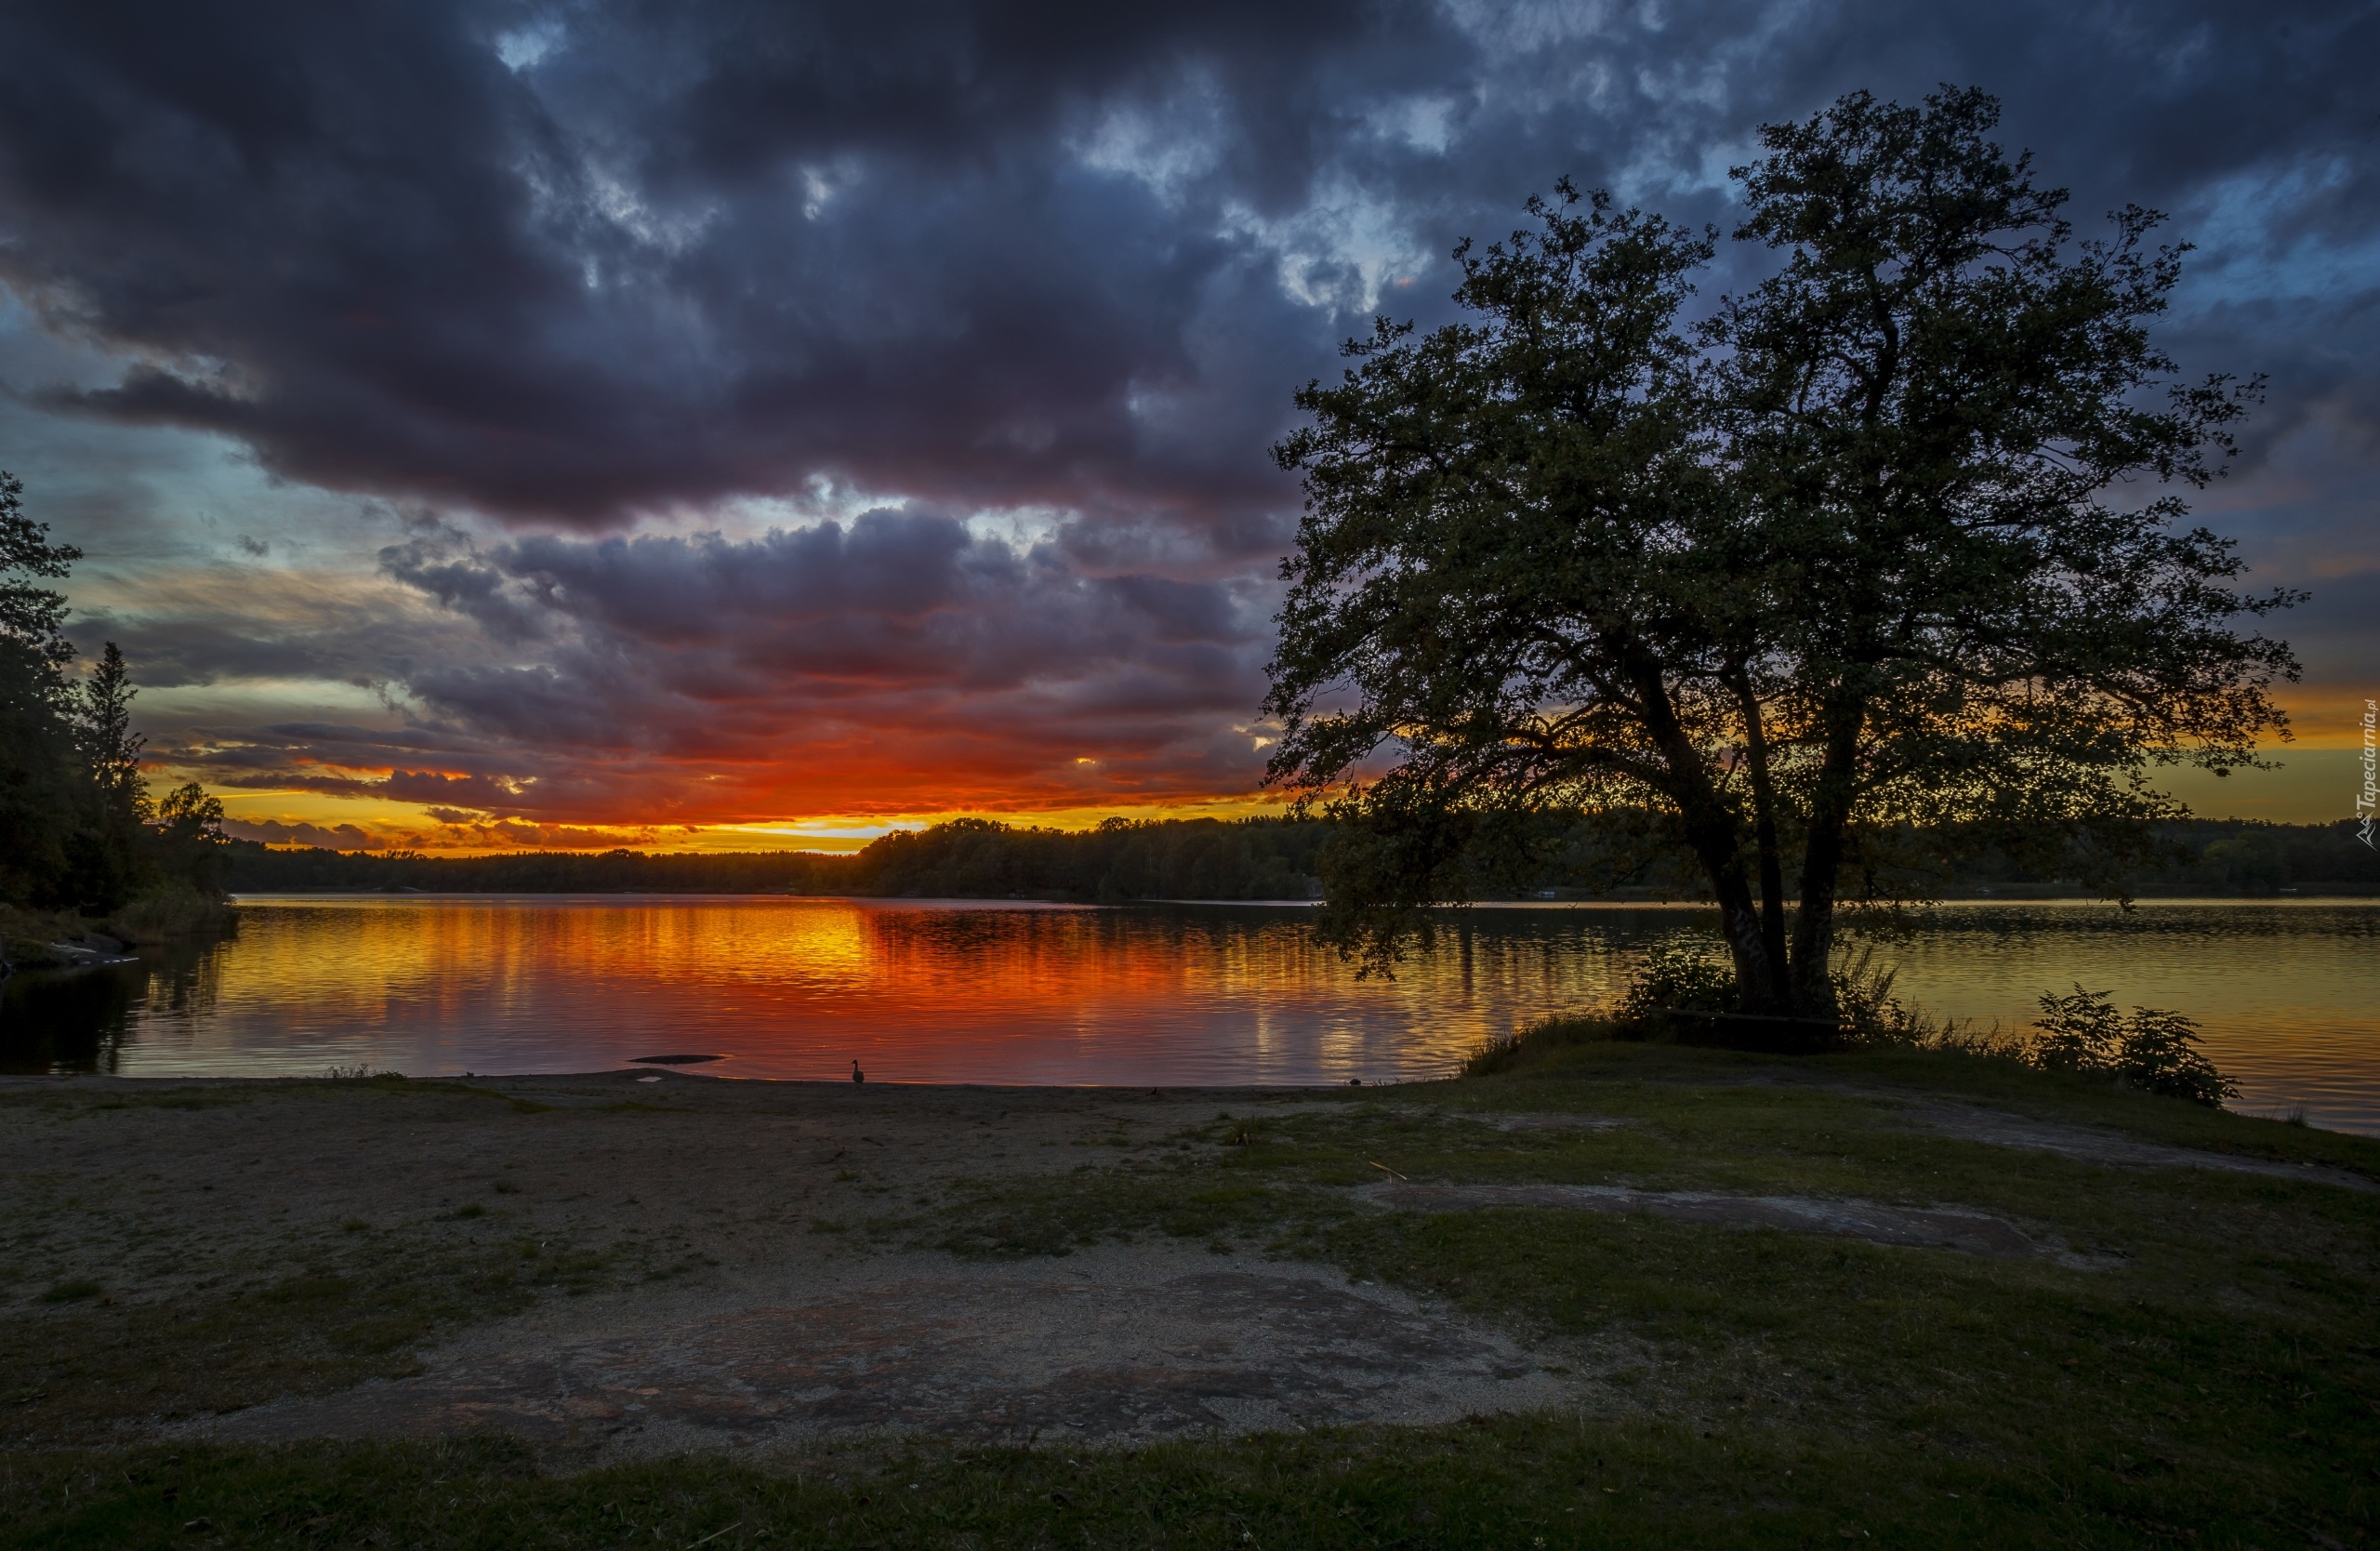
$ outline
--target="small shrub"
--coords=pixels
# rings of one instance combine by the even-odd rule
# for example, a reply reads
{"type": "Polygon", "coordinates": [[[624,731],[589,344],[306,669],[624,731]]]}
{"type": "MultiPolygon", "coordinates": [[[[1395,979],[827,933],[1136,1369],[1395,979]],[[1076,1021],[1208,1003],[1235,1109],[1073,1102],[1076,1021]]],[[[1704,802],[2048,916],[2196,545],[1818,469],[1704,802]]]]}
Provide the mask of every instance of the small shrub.
{"type": "Polygon", "coordinates": [[[1838,1013],[1849,1028],[1851,1043],[1869,1046],[1929,1046],[1950,1030],[1947,1023],[1937,1030],[1923,1009],[1906,1005],[1891,993],[1898,973],[1896,967],[1876,965],[1872,945],[1868,945],[1830,974],[1838,1013]]]}
{"type": "Polygon", "coordinates": [[[1688,939],[1674,938],[1655,947],[1622,997],[1618,1014],[1624,1021],[1635,1024],[1665,1012],[1726,1013],[1737,1007],[1736,982],[1732,966],[1712,957],[1707,944],[1688,939]]]}
{"type": "Polygon", "coordinates": [[[2145,1091],[2218,1107],[2238,1090],[2198,1048],[2197,1024],[2177,1012],[2135,1006],[2128,1018],[2117,1011],[2109,993],[2085,990],[2078,983],[2069,996],[2045,992],[2039,1000],[2043,1014],[2033,1025],[2040,1032],[2027,1054],[2030,1063],[2042,1068],[2113,1080],[2145,1091]]]}
{"type": "Polygon", "coordinates": [[[6,954],[7,961],[18,970],[29,971],[66,967],[68,961],[64,957],[52,951],[48,945],[33,938],[19,937],[7,941],[6,954]]]}
{"type": "Polygon", "coordinates": [[[41,1301],[54,1304],[85,1301],[99,1295],[102,1290],[99,1282],[86,1277],[60,1281],[41,1293],[41,1301]]]}
{"type": "Polygon", "coordinates": [[[2216,1108],[2238,1092],[2236,1083],[2224,1076],[2198,1047],[2197,1024],[2176,1012],[2135,1007],[2119,1050],[2118,1080],[2148,1092],[2184,1098],[2216,1108]]]}
{"type": "Polygon", "coordinates": [[[2111,1070],[2122,1036],[2122,1021],[2108,993],[2085,991],[2078,983],[2069,997],[2045,991],[2039,999],[2042,1014],[2033,1026],[2039,1032],[2030,1051],[2030,1063],[2043,1069],[2102,1077],[2111,1070]]]}
{"type": "Polygon", "coordinates": [[[52,942],[77,940],[85,935],[86,925],[78,915],[58,915],[35,911],[0,901],[0,943],[26,939],[44,947],[52,942]]]}
{"type": "Polygon", "coordinates": [[[228,904],[202,894],[186,883],[176,882],[145,892],[117,912],[108,924],[110,934],[131,943],[160,943],[173,938],[227,932],[234,927],[237,916],[228,904]]]}
{"type": "Polygon", "coordinates": [[[1515,1033],[1501,1036],[1492,1036],[1481,1042],[1465,1060],[1460,1073],[1464,1077],[1482,1077],[1511,1069],[1518,1061],[1521,1050],[1520,1037],[1515,1033]]]}
{"type": "Polygon", "coordinates": [[[1604,1017],[1557,1017],[1540,1021],[1514,1033],[1487,1040],[1465,1060],[1461,1076],[1482,1077],[1511,1070],[1532,1062],[1551,1051],[1616,1038],[1614,1023],[1604,1017]]]}
{"type": "Polygon", "coordinates": [[[2030,1058],[2032,1046],[2023,1035],[2003,1029],[1996,1019],[1989,1029],[1977,1030],[1969,1020],[1946,1019],[1942,1027],[1923,1039],[1922,1047],[1982,1057],[2027,1062],[2030,1058]]]}
{"type": "Polygon", "coordinates": [[[1849,1028],[1851,1044],[1871,1048],[1908,1048],[2022,1062],[2031,1061],[2035,1044],[2021,1035],[2004,1030],[1996,1021],[1987,1029],[1977,1029],[1970,1020],[1936,1016],[1920,1004],[1905,1002],[1892,994],[1897,968],[1875,963],[1873,945],[1866,945],[1830,974],[1839,1012],[1849,1028]]]}

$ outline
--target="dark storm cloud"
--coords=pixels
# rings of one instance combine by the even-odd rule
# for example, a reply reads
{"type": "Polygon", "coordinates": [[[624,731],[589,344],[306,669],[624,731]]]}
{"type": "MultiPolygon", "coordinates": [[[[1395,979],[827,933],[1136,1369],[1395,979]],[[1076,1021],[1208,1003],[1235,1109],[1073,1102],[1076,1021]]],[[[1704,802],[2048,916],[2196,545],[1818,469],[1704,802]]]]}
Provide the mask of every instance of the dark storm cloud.
{"type": "MultiPolygon", "coordinates": [[[[768,764],[879,728],[932,729],[969,743],[973,758],[1078,784],[1083,751],[1207,746],[1217,720],[1242,711],[1262,691],[1263,615],[1244,585],[1136,575],[1084,577],[1045,547],[1022,550],[944,517],[879,510],[853,521],[736,541],[716,535],[597,540],[542,536],[450,561],[491,583],[439,595],[457,614],[536,613],[551,645],[533,666],[458,662],[411,676],[411,694],[443,722],[493,744],[699,763],[768,764]]],[[[490,810],[562,817],[542,776],[534,789],[455,797],[490,810]]],[[[920,779],[947,782],[955,773],[921,747],[913,761],[920,779]]],[[[390,574],[412,579],[410,551],[389,555],[390,574]]],[[[1199,777],[1215,775],[1194,751],[1199,777]]]]}
{"type": "MultiPolygon", "coordinates": [[[[1253,740],[1236,725],[1261,692],[1265,591],[1242,581],[1081,574],[1049,545],[1019,547],[943,516],[873,510],[852,521],[734,540],[716,534],[602,539],[543,536],[485,547],[443,527],[382,551],[383,571],[451,622],[442,648],[403,675],[401,728],[319,721],[191,728],[162,752],[219,789],[390,800],[441,812],[539,823],[750,820],[795,811],[882,812],[1197,797],[1245,787],[1253,740]],[[491,647],[536,641],[536,661],[504,661],[491,647]]],[[[426,643],[439,633],[416,616],[410,628],[426,643]]]]}
{"type": "Polygon", "coordinates": [[[562,608],[663,643],[714,638],[732,621],[860,615],[913,617],[956,603],[976,587],[1009,588],[1018,580],[1019,563],[1005,545],[975,543],[961,524],[945,517],[878,510],[863,515],[848,529],[832,523],[803,530],[774,532],[754,543],[731,543],[714,534],[686,537],[642,537],[591,545],[550,537],[531,538],[497,552],[502,571],[528,578],[539,595],[562,608]]]}
{"type": "Polygon", "coordinates": [[[1092,127],[1104,99],[1197,80],[1249,108],[1276,140],[1253,181],[1300,184],[1292,143],[1314,140],[1320,45],[1365,28],[1325,5],[1285,25],[1273,7],[1199,7],[1177,20],[1121,21],[1117,7],[890,18],[878,7],[562,11],[549,53],[516,75],[498,56],[521,11],[393,5],[352,10],[61,7],[20,16],[6,54],[7,276],[62,320],[152,354],[115,387],[66,399],[99,414],[218,429],[251,442],[277,472],[337,486],[410,490],[501,510],[579,519],[793,485],[815,471],[988,499],[1214,498],[1217,492],[1138,462],[1130,393],[1197,376],[1183,325],[1231,290],[1245,244],[1184,225],[1146,191],[1052,154],[1057,139],[1092,127]]]}
{"type": "Polygon", "coordinates": [[[103,643],[115,642],[137,666],[138,683],[153,690],[259,681],[323,681],[365,686],[401,679],[419,667],[441,660],[451,649],[453,630],[383,590],[351,580],[236,568],[184,571],[132,610],[99,607],[77,611],[67,622],[67,634],[86,656],[96,656],[103,643]]]}
{"type": "Polygon", "coordinates": [[[1104,660],[1142,660],[1198,645],[1244,648],[1259,635],[1263,616],[1239,607],[1232,585],[1142,576],[1083,576],[1045,546],[1021,551],[1002,539],[978,537],[949,517],[875,510],[853,520],[734,542],[716,534],[589,541],[541,536],[474,555],[473,563],[510,590],[475,594],[448,604],[470,613],[535,609],[578,625],[581,647],[605,662],[632,656],[668,664],[670,671],[732,684],[745,669],[755,683],[773,684],[787,674],[815,681],[857,680],[873,692],[938,682],[992,688],[1074,676],[1104,660]]]}
{"type": "MultiPolygon", "coordinates": [[[[0,33],[0,174],[9,282],[74,325],[144,354],[118,386],[66,399],[96,413],[226,430],[291,477],[577,521],[795,486],[821,471],[948,501],[1231,512],[1282,500],[1259,454],[1291,381],[1323,365],[1347,310],[1367,287],[1346,248],[1278,230],[1336,202],[1368,201],[1382,241],[1435,257],[1461,231],[1501,229],[1521,193],[1567,170],[1715,209],[1707,175],[1762,117],[1800,115],[1855,85],[1911,95],[1950,77],[2006,94],[2012,128],[2097,208],[2127,197],[2187,206],[2236,173],[2298,175],[2302,193],[2259,214],[2262,245],[2369,239],[2373,201],[2368,68],[2380,45],[2370,6],[1588,6],[1235,5],[692,5],[20,6],[0,33]]],[[[1414,299],[1435,312],[1443,271],[1414,299]]]]}
{"type": "MultiPolygon", "coordinates": [[[[2084,229],[2127,200],[2163,206],[2201,246],[2167,336],[2188,369],[2270,373],[2270,404],[2248,441],[2252,477],[2293,428],[2333,437],[2331,486],[2234,484],[2228,511],[2353,510],[2380,459],[2380,114],[2370,95],[2380,6],[2329,0],[2265,4],[1557,4],[1329,0],[1309,5],[408,3],[101,6],[48,1],[0,13],[0,279],[53,327],[120,355],[117,381],[45,391],[61,412],[226,432],[280,477],[435,508],[378,557],[416,611],[125,620],[168,683],[300,674],[384,685],[429,755],[332,727],[217,728],[190,747],[231,780],[349,781],[463,814],[753,813],[835,789],[902,802],[971,767],[1011,794],[1245,789],[1260,762],[1241,722],[1260,694],[1273,561],[1287,543],[1296,494],[1263,454],[1289,419],[1288,397],[1373,310],[1445,318],[1454,238],[1508,231],[1523,196],[1566,173],[1689,220],[1731,224],[1726,177],[1765,121],[1805,116],[1858,86],[1908,101],[1946,81],[1992,89],[2084,229]],[[738,497],[836,511],[854,489],[906,507],[740,537],[699,535],[738,497]],[[997,540],[964,515],[1029,511],[1039,541],[997,540]]],[[[1765,256],[1726,250],[1705,296],[1743,284],[1765,256]]]]}

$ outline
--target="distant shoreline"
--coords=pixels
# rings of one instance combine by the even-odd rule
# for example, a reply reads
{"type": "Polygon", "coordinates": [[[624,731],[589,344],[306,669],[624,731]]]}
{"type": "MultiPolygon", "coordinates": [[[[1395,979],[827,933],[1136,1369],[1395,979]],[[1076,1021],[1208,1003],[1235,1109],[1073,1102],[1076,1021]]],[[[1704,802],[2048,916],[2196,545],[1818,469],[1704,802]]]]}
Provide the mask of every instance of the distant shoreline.
{"type": "MultiPolygon", "coordinates": [[[[356,901],[564,900],[603,904],[645,901],[813,901],[904,908],[937,906],[1025,909],[1105,909],[1162,906],[1224,907],[1239,908],[1314,909],[1325,901],[1307,899],[1154,898],[1114,901],[951,895],[917,897],[847,894],[795,894],[777,891],[722,892],[602,891],[258,890],[231,895],[232,905],[299,900],[356,901]]],[[[2227,906],[2380,905],[2380,891],[2358,893],[2258,895],[2136,895],[2134,907],[2227,906]]],[[[1439,907],[1448,909],[1714,909],[1711,901],[1685,899],[1499,899],[1439,907]]],[[[1949,895],[1907,904],[1910,909],[1976,906],[2115,906],[2110,897],[2080,894],[2036,895],[1949,895]]]]}

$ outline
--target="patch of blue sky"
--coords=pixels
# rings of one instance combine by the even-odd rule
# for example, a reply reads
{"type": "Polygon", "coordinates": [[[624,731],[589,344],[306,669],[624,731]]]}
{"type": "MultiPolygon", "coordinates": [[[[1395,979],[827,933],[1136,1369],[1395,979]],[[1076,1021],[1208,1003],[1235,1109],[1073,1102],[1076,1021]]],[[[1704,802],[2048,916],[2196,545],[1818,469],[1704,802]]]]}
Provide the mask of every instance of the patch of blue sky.
{"type": "Polygon", "coordinates": [[[2185,280],[2175,302],[2177,314],[2246,299],[2307,301],[2331,307],[2380,291],[2380,225],[2365,216],[2360,225],[2344,226],[2320,217],[2320,207],[2336,201],[2358,177],[2357,168],[2344,156],[2324,155],[2285,168],[2255,167],[2209,184],[2168,223],[2171,235],[2195,243],[2198,249],[2186,263],[2185,280]]]}
{"type": "Polygon", "coordinates": [[[517,73],[533,69],[564,45],[567,38],[567,25],[561,17],[549,15],[498,33],[494,40],[494,51],[506,68],[517,73]]]}

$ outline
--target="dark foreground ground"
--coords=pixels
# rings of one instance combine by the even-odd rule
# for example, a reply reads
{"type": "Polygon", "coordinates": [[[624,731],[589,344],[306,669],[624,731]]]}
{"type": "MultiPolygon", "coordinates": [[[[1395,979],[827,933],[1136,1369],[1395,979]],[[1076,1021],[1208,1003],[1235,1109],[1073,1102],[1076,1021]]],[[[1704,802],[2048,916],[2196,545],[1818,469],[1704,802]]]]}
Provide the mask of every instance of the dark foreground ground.
{"type": "Polygon", "coordinates": [[[1973,1057],[1920,1054],[1778,1061],[1650,1046],[1587,1046],[1505,1076],[1402,1088],[1316,1092],[932,1089],[717,1082],[698,1077],[179,1083],[29,1079],[0,1082],[0,1292],[10,1332],[0,1371],[0,1543],[40,1546],[1039,1545],[2370,1545],[2380,1531],[2380,1144],[2094,1089],[1973,1057]]]}

